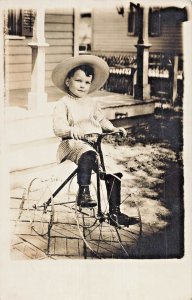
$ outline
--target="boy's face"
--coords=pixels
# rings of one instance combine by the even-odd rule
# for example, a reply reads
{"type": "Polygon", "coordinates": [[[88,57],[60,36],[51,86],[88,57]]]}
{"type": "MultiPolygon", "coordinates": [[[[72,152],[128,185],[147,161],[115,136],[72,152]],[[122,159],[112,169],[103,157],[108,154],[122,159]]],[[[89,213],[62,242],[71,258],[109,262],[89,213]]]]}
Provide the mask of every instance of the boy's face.
{"type": "Polygon", "coordinates": [[[83,97],[88,94],[91,85],[92,79],[92,75],[88,76],[81,70],[77,70],[71,78],[67,78],[65,82],[67,87],[69,88],[70,93],[76,97],[80,98],[83,97]]]}

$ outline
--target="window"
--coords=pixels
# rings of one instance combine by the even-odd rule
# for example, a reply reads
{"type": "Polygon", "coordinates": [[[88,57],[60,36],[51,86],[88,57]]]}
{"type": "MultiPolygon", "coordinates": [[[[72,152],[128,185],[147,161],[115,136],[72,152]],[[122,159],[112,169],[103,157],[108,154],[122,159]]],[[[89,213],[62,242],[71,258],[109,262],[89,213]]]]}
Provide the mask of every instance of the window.
{"type": "Polygon", "coordinates": [[[131,6],[130,5],[130,10],[128,14],[128,35],[131,35],[138,36],[139,32],[140,21],[141,15],[140,15],[138,10],[131,6]]]}
{"type": "Polygon", "coordinates": [[[143,9],[144,8],[140,7],[140,4],[134,5],[136,4],[130,3],[130,10],[128,14],[128,34],[130,35],[139,36],[139,38],[140,40],[142,36],[143,20],[143,9]]]}
{"type": "Polygon", "coordinates": [[[172,26],[176,26],[178,24],[187,20],[187,13],[185,8],[183,9],[182,9],[175,7],[160,8],[157,8],[153,7],[155,8],[150,8],[149,13],[149,36],[155,37],[161,35],[161,29],[162,25],[172,26]]]}
{"type": "Polygon", "coordinates": [[[33,35],[33,28],[35,17],[35,12],[32,10],[26,10],[10,9],[12,10],[8,10],[8,34],[11,35],[21,36],[32,37],[33,35]]]}
{"type": "Polygon", "coordinates": [[[149,13],[149,36],[160,36],[161,34],[161,16],[160,9],[150,8],[149,13]]]}
{"type": "Polygon", "coordinates": [[[92,16],[91,12],[84,12],[82,11],[80,15],[79,26],[78,28],[79,32],[79,52],[80,54],[87,53],[91,51],[92,32],[92,16]]]}
{"type": "Polygon", "coordinates": [[[135,11],[134,13],[132,9],[128,14],[128,34],[130,35],[134,35],[135,31],[135,11]]]}
{"type": "MultiPolygon", "coordinates": [[[[137,8],[130,6],[130,10],[128,14],[128,34],[131,35],[138,36],[140,31],[142,31],[143,26],[142,21],[143,23],[143,12],[141,8],[137,7],[137,8]]],[[[161,33],[161,19],[160,10],[158,9],[150,9],[149,12],[149,36],[159,36],[161,33]]]]}

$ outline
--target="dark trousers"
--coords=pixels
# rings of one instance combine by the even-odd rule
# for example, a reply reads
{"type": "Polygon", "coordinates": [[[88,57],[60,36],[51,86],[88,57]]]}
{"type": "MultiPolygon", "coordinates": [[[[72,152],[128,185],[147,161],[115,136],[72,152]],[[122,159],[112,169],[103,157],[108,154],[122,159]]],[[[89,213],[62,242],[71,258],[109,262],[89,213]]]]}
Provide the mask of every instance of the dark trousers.
{"type": "Polygon", "coordinates": [[[106,185],[109,202],[109,210],[112,214],[116,208],[117,207],[119,207],[121,203],[121,179],[123,175],[121,172],[113,174],[106,174],[106,185]]]}
{"type": "Polygon", "coordinates": [[[96,152],[90,150],[81,155],[81,156],[78,162],[77,181],[79,185],[90,185],[91,181],[91,175],[92,171],[96,169],[96,152]]]}

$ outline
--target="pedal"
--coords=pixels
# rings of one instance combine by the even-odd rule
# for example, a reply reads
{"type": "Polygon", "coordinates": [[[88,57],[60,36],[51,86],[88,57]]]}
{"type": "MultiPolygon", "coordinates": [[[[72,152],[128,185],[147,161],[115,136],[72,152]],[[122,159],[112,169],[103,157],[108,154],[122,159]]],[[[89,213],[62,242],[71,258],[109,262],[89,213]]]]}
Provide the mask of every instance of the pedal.
{"type": "Polygon", "coordinates": [[[99,172],[100,180],[105,180],[106,178],[106,172],[101,172],[103,171],[99,172]]]}
{"type": "Polygon", "coordinates": [[[97,214],[97,218],[101,224],[102,223],[105,222],[106,219],[103,213],[99,213],[101,214],[97,214]]]}
{"type": "Polygon", "coordinates": [[[113,226],[120,228],[118,229],[127,228],[131,225],[130,218],[129,219],[129,224],[120,224],[118,220],[118,216],[114,214],[113,215],[109,215],[109,224],[113,226]]]}
{"type": "Polygon", "coordinates": [[[112,216],[115,216],[116,220],[115,219],[110,216],[112,215],[108,215],[109,219],[109,224],[113,226],[118,228],[119,229],[123,228],[121,227],[123,226],[119,224],[117,220],[117,216],[114,215],[112,216]]]}

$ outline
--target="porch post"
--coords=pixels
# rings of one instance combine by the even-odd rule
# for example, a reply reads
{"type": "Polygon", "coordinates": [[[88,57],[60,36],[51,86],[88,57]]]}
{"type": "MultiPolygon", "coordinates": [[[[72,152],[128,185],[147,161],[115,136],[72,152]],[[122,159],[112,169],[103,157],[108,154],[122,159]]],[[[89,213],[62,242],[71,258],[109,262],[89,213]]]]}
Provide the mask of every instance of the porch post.
{"type": "Polygon", "coordinates": [[[140,32],[137,45],[134,46],[137,48],[137,82],[135,86],[134,87],[134,98],[137,99],[141,100],[145,100],[150,98],[150,86],[148,83],[148,73],[149,53],[149,49],[151,45],[148,40],[148,31],[149,7],[141,8],[142,7],[139,8],[140,12],[140,16],[142,19],[141,25],[140,32]]]}
{"type": "Polygon", "coordinates": [[[50,45],[45,42],[44,30],[45,18],[45,10],[42,8],[38,8],[36,13],[36,17],[34,27],[34,34],[32,42],[28,44],[32,49],[32,63],[31,86],[31,92],[29,92],[28,97],[28,109],[31,110],[41,110],[47,103],[47,95],[45,92],[45,48],[50,45]]]}

